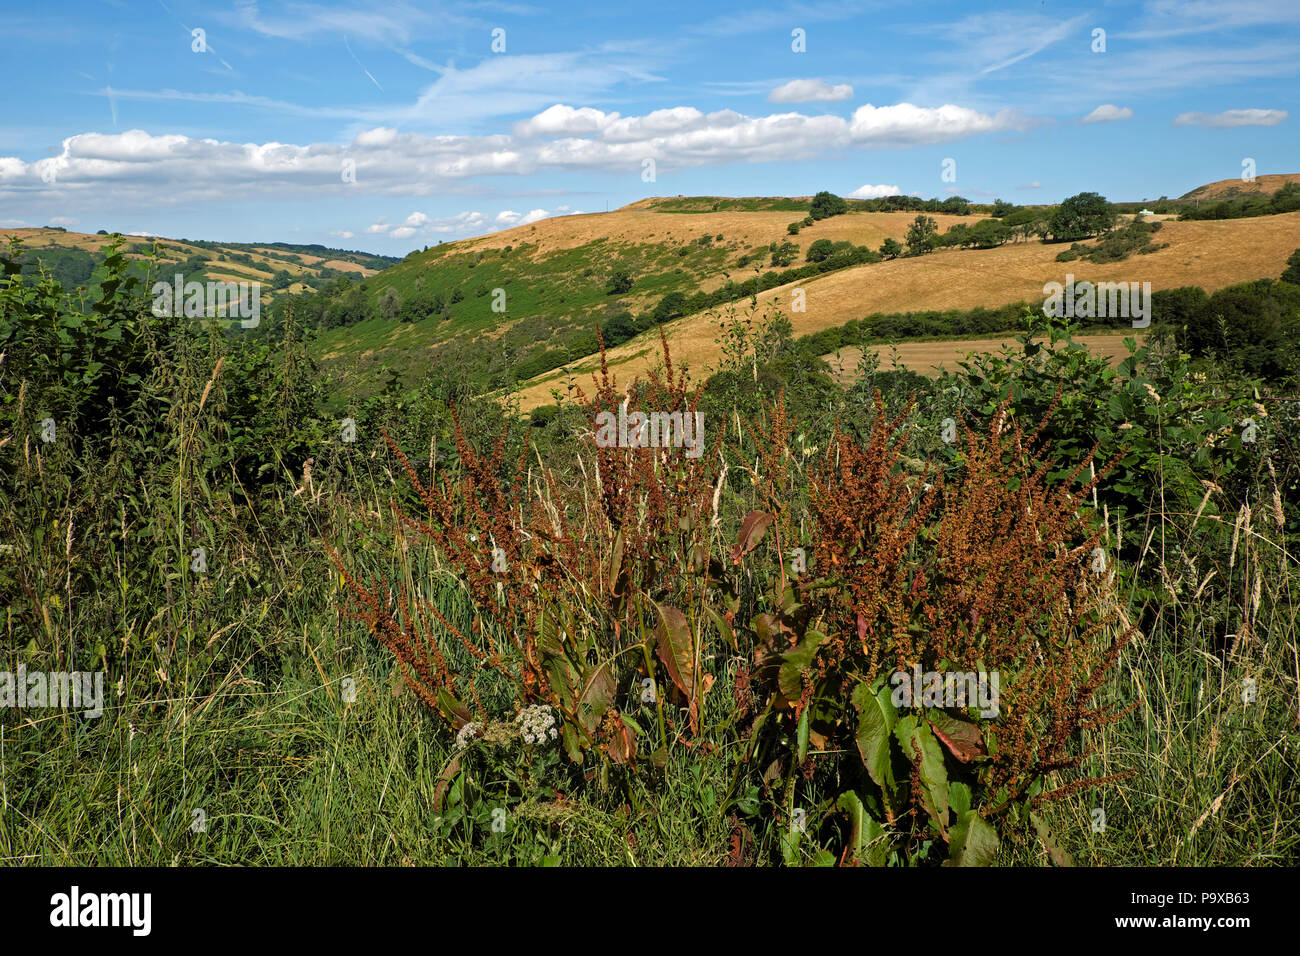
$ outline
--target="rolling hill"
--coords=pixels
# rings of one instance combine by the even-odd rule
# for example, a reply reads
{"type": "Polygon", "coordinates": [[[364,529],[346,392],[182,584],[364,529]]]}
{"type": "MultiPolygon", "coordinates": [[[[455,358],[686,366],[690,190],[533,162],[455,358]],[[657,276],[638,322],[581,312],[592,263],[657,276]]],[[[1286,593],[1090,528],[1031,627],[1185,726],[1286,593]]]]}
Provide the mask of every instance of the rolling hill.
{"type": "Polygon", "coordinates": [[[1179,198],[1183,200],[1219,200],[1248,195],[1272,195],[1286,185],[1292,183],[1300,183],[1300,174],[1267,174],[1258,176],[1253,180],[1247,181],[1237,178],[1218,181],[1200,186],[1179,198]]]}
{"type": "MultiPolygon", "coordinates": [[[[393,317],[335,324],[330,311],[345,307],[338,299],[304,297],[302,307],[305,324],[324,329],[316,345],[318,358],[350,394],[371,394],[390,371],[406,382],[415,381],[434,362],[453,361],[496,389],[595,353],[598,323],[609,342],[614,326],[632,329],[639,316],[645,329],[650,315],[669,294],[728,296],[725,286],[755,280],[762,289],[788,268],[805,266],[810,244],[821,239],[871,255],[888,238],[902,241],[915,212],[849,212],[815,222],[791,236],[787,226],[807,216],[808,200],[726,200],[709,197],[644,200],[611,212],[559,217],[414,253],[358,288],[357,310],[392,302],[393,317]],[[626,272],[634,281],[627,293],[609,294],[610,280],[616,272],[626,272]],[[788,265],[772,265],[773,248],[787,244],[788,265]],[[504,290],[504,312],[494,312],[495,289],[504,290]]],[[[941,230],[984,217],[934,214],[941,230]]]]}
{"type": "MultiPolygon", "coordinates": [[[[759,293],[759,307],[780,306],[792,323],[796,337],[875,313],[994,306],[1043,298],[1042,287],[1048,281],[1064,282],[1067,273],[1094,281],[1151,281],[1153,291],[1193,284],[1210,291],[1239,282],[1281,274],[1288,258],[1300,245],[1300,212],[1272,216],[1219,221],[1165,222],[1158,238],[1169,246],[1152,253],[1102,265],[1055,261],[1063,245],[1030,241],[987,250],[951,250],[854,267],[799,283],[806,293],[806,312],[790,312],[791,284],[759,293]]],[[[702,373],[721,356],[713,317],[702,312],[669,323],[667,331],[674,362],[702,373]]],[[[656,336],[645,334],[608,352],[608,360],[623,382],[649,369],[659,357],[656,336]]],[[[572,372],[584,385],[597,362],[591,359],[572,363],[565,371],[537,377],[519,386],[523,409],[552,402],[552,390],[565,391],[565,375],[572,372]]],[[[954,354],[959,354],[968,343],[954,342],[954,354]]]]}
{"type": "MultiPolygon", "coordinates": [[[[261,281],[263,303],[270,303],[277,294],[311,292],[340,277],[367,278],[396,262],[396,258],[320,246],[283,243],[222,243],[209,241],[126,236],[121,247],[126,260],[139,264],[137,273],[142,275],[156,250],[159,260],[156,271],[165,277],[179,270],[188,280],[261,281]]],[[[68,289],[91,282],[94,271],[103,260],[112,237],[105,233],[91,234],[71,232],[55,227],[38,228],[11,228],[0,230],[0,243],[16,238],[23,242],[25,268],[45,267],[68,289]]]]}

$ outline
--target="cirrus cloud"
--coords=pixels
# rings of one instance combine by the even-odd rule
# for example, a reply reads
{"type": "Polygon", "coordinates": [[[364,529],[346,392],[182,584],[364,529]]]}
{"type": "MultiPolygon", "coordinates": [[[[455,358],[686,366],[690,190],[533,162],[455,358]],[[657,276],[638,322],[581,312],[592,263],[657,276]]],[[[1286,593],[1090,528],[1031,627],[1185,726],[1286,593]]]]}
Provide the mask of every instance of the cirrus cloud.
{"type": "Polygon", "coordinates": [[[1266,109],[1232,109],[1215,114],[1200,112],[1186,112],[1175,117],[1173,124],[1179,126],[1195,126],[1207,128],[1226,128],[1250,126],[1275,126],[1288,118],[1289,114],[1286,110],[1266,109]]]}

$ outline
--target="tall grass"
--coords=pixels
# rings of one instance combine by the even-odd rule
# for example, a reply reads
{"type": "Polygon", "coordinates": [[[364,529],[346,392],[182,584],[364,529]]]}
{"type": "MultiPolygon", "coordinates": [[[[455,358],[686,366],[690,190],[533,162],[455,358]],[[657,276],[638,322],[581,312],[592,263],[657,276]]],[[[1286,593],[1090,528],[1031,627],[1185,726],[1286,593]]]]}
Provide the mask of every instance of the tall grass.
{"type": "MultiPolygon", "coordinates": [[[[448,416],[434,394],[423,407],[371,405],[359,413],[360,441],[342,443],[335,421],[302,411],[293,396],[315,373],[290,341],[255,354],[250,345],[172,330],[137,387],[147,409],[134,417],[122,400],[93,437],[82,417],[46,444],[39,425],[58,390],[14,359],[31,343],[11,335],[0,363],[0,543],[0,584],[5,606],[2,670],[107,670],[105,712],[99,720],[57,710],[0,709],[0,860],[8,864],[145,865],[415,864],[716,865],[778,861],[780,832],[749,813],[760,792],[744,766],[745,744],[729,735],[748,692],[741,654],[723,650],[711,665],[718,681],[703,699],[697,738],[669,733],[655,774],[629,774],[515,802],[503,833],[490,829],[494,778],[477,780],[483,802],[461,801],[468,818],[448,826],[448,770],[457,758],[453,732],[417,698],[389,652],[345,612],[349,595],[324,546],[328,542],[356,572],[403,582],[451,621],[470,620],[468,599],[408,540],[389,503],[413,500],[404,470],[378,432],[387,423],[421,475],[455,467],[448,416]],[[195,547],[206,549],[206,571],[193,570],[195,547]]],[[[1110,567],[1120,615],[1138,628],[1101,699],[1132,710],[1099,734],[1081,773],[1125,780],[1039,805],[1052,849],[1028,827],[999,849],[1000,864],[1161,865],[1258,865],[1295,862],[1299,856],[1297,603],[1300,587],[1286,474],[1258,469],[1241,493],[1209,488],[1202,508],[1160,504],[1106,524],[1123,557],[1110,567]]],[[[719,507],[728,540],[755,501],[744,461],[732,456],[719,507]]],[[[560,415],[534,453],[563,475],[574,419],[560,415]]],[[[482,404],[461,409],[475,443],[495,431],[501,414],[482,404]]],[[[841,392],[835,409],[848,429],[869,421],[869,408],[841,392]]],[[[947,410],[937,402],[909,413],[924,437],[947,410]]],[[[755,439],[739,414],[727,426],[737,444],[752,451],[755,439]]],[[[830,420],[805,435],[806,447],[825,446],[830,420]]],[[[13,326],[18,305],[10,298],[3,320],[13,326]]]]}

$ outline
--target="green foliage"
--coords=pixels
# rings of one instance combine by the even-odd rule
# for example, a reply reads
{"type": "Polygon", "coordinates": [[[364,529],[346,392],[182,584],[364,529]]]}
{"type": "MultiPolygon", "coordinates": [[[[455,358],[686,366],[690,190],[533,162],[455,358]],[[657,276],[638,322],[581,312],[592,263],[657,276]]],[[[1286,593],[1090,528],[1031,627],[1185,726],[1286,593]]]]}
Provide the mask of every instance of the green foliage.
{"type": "Polygon", "coordinates": [[[773,267],[785,268],[791,265],[799,250],[796,244],[789,242],[784,242],[772,248],[770,263],[773,267]]]}
{"type": "Polygon", "coordinates": [[[1089,237],[1108,230],[1114,225],[1116,218],[1115,208],[1096,192],[1082,192],[1066,199],[1053,210],[1048,221],[1048,228],[1055,241],[1073,241],[1089,237]]]}
{"type": "Polygon", "coordinates": [[[826,191],[820,191],[813,197],[809,214],[813,220],[819,220],[846,213],[849,208],[847,203],[843,198],[826,191]]]}
{"type": "Polygon", "coordinates": [[[816,240],[809,245],[806,255],[807,262],[820,262],[825,260],[832,255],[833,249],[831,240],[824,238],[816,240]]]}
{"type": "Polygon", "coordinates": [[[1300,210],[1300,183],[1289,182],[1271,196],[1260,193],[1254,193],[1227,198],[1214,203],[1197,203],[1183,208],[1179,218],[1187,220],[1216,220],[1242,218],[1285,213],[1300,210]]]}
{"type": "Polygon", "coordinates": [[[628,293],[633,287],[634,281],[631,275],[625,270],[616,270],[611,275],[606,288],[606,295],[613,295],[628,293]]]}
{"type": "Polygon", "coordinates": [[[1281,275],[1281,280],[1300,286],[1300,249],[1296,249],[1288,259],[1287,264],[1288,268],[1281,275]]]}
{"type": "Polygon", "coordinates": [[[918,214],[908,228],[905,239],[908,255],[917,255],[930,250],[934,239],[938,237],[938,229],[937,222],[931,217],[918,214]]]}

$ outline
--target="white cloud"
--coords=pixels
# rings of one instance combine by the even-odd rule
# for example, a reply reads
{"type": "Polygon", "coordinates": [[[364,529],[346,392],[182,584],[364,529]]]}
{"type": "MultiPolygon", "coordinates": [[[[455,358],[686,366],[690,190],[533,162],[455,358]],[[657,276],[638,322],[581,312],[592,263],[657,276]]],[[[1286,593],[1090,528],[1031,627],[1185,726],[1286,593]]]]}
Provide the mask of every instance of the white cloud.
{"type": "Polygon", "coordinates": [[[332,230],[327,233],[328,236],[341,239],[351,239],[355,237],[355,234],[349,230],[332,230]]]}
{"type": "Polygon", "coordinates": [[[525,121],[515,124],[514,129],[516,135],[523,138],[538,136],[582,135],[601,131],[620,116],[617,112],[609,113],[586,107],[577,109],[563,104],[556,104],[525,121]]]}
{"type": "Polygon", "coordinates": [[[832,102],[850,98],[853,94],[853,87],[847,84],[831,85],[818,78],[792,80],[772,90],[768,97],[769,102],[777,103],[832,102]]]}
{"type": "Polygon", "coordinates": [[[1030,190],[1042,188],[1041,182],[1034,180],[1032,182],[1016,186],[1015,188],[1021,190],[1030,190]]]}
{"type": "Polygon", "coordinates": [[[1086,116],[1082,118],[1081,122],[1086,124],[1122,120],[1131,118],[1134,114],[1132,109],[1128,107],[1118,107],[1112,104],[1104,104],[1099,106],[1086,116]]]}
{"type": "Polygon", "coordinates": [[[850,198],[871,199],[901,195],[899,187],[895,185],[874,185],[866,184],[848,194],[850,198]]]}
{"type": "Polygon", "coordinates": [[[1289,116],[1288,111],[1271,109],[1234,109],[1215,114],[1196,112],[1189,112],[1178,115],[1173,122],[1176,126],[1196,126],[1208,128],[1225,128],[1249,126],[1276,126],[1289,116]]]}
{"type": "Polygon", "coordinates": [[[67,227],[76,225],[81,221],[77,218],[62,216],[57,216],[49,219],[48,222],[50,225],[67,227]]]}
{"type": "Polygon", "coordinates": [[[1019,129],[1027,125],[1027,120],[1016,111],[1004,110],[992,115],[950,104],[934,108],[924,108],[905,102],[891,106],[877,107],[867,103],[854,112],[850,126],[853,142],[883,147],[901,147],[942,143],[975,134],[1003,129],[1019,129]]]}
{"type": "MultiPolygon", "coordinates": [[[[887,149],[943,143],[986,132],[1024,127],[1029,120],[1012,109],[990,114],[951,104],[930,108],[904,103],[888,106],[862,105],[851,118],[790,112],[751,117],[729,109],[706,113],[686,105],[628,117],[556,104],[519,125],[528,135],[422,135],[386,126],[367,129],[345,143],[237,143],[172,134],[156,135],[137,129],[114,134],[84,133],[65,138],[59,155],[27,162],[15,157],[0,157],[0,202],[29,194],[48,203],[74,197],[87,209],[107,203],[156,202],[161,195],[171,202],[225,200],[234,192],[249,197],[368,195],[427,196],[465,191],[467,181],[480,177],[530,175],[542,169],[573,172],[640,172],[645,159],[654,159],[660,172],[735,162],[767,162],[811,159],[848,148],[887,149]]],[[[386,223],[382,219],[366,229],[373,234],[397,228],[422,228],[424,222],[386,223]]]]}

